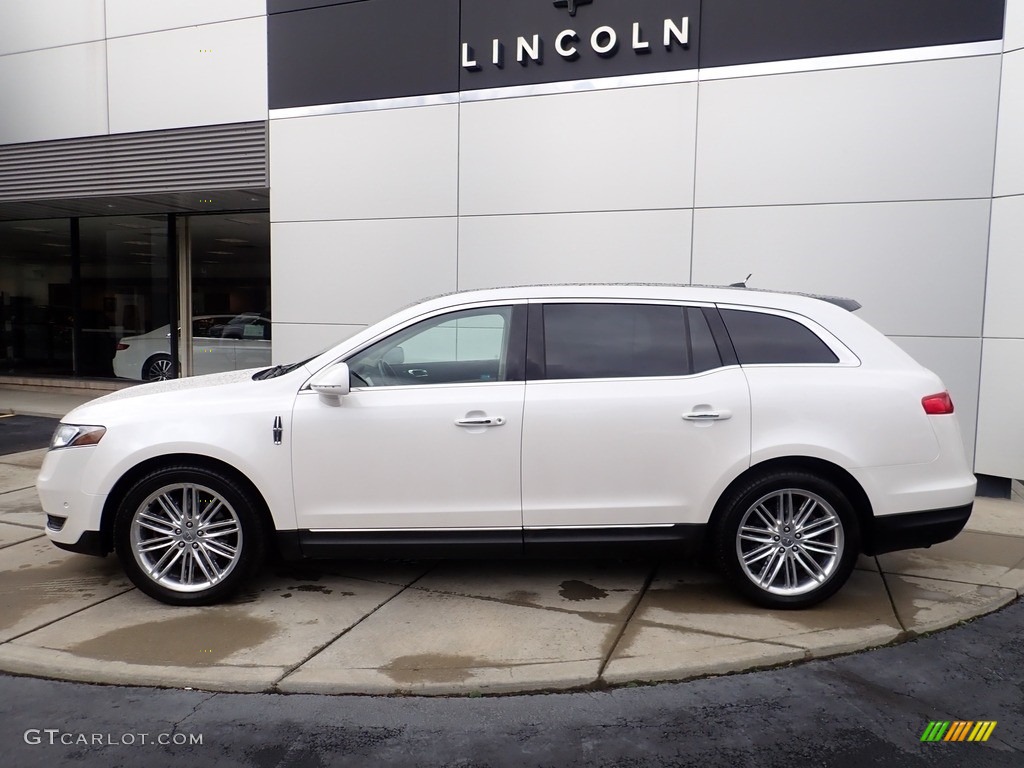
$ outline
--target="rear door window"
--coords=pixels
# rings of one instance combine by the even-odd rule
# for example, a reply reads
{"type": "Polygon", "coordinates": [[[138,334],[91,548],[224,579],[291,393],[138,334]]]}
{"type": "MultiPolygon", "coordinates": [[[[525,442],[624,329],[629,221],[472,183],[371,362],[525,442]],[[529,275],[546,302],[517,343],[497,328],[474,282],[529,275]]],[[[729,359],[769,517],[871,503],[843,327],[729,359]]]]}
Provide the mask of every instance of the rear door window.
{"type": "Polygon", "coordinates": [[[753,311],[721,309],[721,314],[741,365],[764,364],[825,364],[838,362],[838,357],[815,333],[805,326],[790,318],[753,311]]]}
{"type": "Polygon", "coordinates": [[[550,379],[644,377],[685,375],[719,366],[720,359],[711,333],[700,309],[664,305],[579,303],[545,304],[543,312],[545,378],[550,379]]]}

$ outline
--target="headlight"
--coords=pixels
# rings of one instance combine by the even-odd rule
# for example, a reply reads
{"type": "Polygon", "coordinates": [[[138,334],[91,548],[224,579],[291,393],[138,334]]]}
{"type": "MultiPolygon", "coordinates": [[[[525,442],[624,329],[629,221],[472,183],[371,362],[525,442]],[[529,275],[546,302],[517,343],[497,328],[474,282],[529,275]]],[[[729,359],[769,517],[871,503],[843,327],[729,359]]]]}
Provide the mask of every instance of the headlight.
{"type": "Polygon", "coordinates": [[[83,425],[60,424],[51,439],[50,450],[71,447],[94,445],[99,443],[106,431],[106,427],[83,425]]]}

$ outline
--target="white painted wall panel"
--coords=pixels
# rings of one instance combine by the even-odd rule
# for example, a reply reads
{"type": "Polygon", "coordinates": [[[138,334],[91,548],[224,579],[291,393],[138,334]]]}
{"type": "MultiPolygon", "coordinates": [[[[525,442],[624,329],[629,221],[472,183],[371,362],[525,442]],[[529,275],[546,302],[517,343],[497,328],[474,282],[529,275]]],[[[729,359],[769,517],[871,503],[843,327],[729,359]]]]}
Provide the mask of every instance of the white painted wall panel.
{"type": "Polygon", "coordinates": [[[684,283],[689,281],[692,210],[597,213],[551,214],[463,218],[460,224],[459,243],[459,289],[534,283],[644,281],[684,283]]]}
{"type": "Polygon", "coordinates": [[[973,460],[975,445],[975,435],[978,409],[979,375],[982,343],[981,339],[951,338],[895,337],[891,339],[924,366],[939,375],[952,397],[969,464],[973,460]]]}
{"type": "Polygon", "coordinates": [[[370,221],[281,223],[272,224],[272,298],[275,321],[349,325],[370,324],[421,298],[455,290],[456,283],[457,220],[453,218],[370,221]]]}
{"type": "Polygon", "coordinates": [[[1007,0],[1007,6],[1004,30],[1004,50],[1009,51],[1024,48],[1024,0],[1007,0]]]}
{"type": "Polygon", "coordinates": [[[682,84],[468,103],[461,105],[460,210],[462,214],[498,214],[692,207],[696,84],[682,84]]]}
{"type": "Polygon", "coordinates": [[[696,197],[697,206],[764,205],[798,203],[983,197],[991,193],[1000,56],[990,56],[703,82],[700,86],[696,197]]]}
{"type": "Polygon", "coordinates": [[[267,119],[267,63],[266,18],[256,18],[109,40],[110,124],[112,133],[130,132],[267,119]]]}
{"type": "Polygon", "coordinates": [[[338,325],[307,323],[283,323],[275,321],[273,327],[273,364],[285,364],[305,359],[315,355],[363,330],[364,325],[338,325]]]}
{"type": "Polygon", "coordinates": [[[458,185],[458,104],[272,121],[270,130],[272,194],[271,220],[281,221],[448,216],[457,215],[458,185]]]}
{"type": "Polygon", "coordinates": [[[0,55],[87,42],[104,40],[104,0],[4,0],[0,5],[0,55]]]}
{"type": "Polygon", "coordinates": [[[1001,337],[1024,338],[1024,195],[995,199],[993,204],[987,280],[984,335],[988,337],[1001,337]]]}
{"type": "Polygon", "coordinates": [[[994,189],[997,196],[1024,194],[1024,49],[1004,55],[998,123],[998,138],[996,154],[995,184],[994,189]]]}
{"type": "Polygon", "coordinates": [[[97,42],[48,49],[0,57],[0,92],[3,96],[3,105],[0,109],[0,144],[38,141],[108,133],[105,42],[97,42]]]}
{"type": "Polygon", "coordinates": [[[861,302],[860,316],[887,334],[909,336],[980,336],[988,233],[989,200],[798,206],[696,210],[694,225],[693,282],[728,285],[752,274],[751,287],[849,296],[861,302]]]}
{"type": "Polygon", "coordinates": [[[982,359],[978,435],[975,471],[980,473],[1013,478],[1024,478],[1024,411],[1024,400],[1021,396],[1021,383],[1024,379],[1024,340],[985,339],[982,359]]]}
{"type": "Polygon", "coordinates": [[[115,37],[178,28],[266,15],[266,0],[186,0],[105,0],[108,36],[115,37]]]}

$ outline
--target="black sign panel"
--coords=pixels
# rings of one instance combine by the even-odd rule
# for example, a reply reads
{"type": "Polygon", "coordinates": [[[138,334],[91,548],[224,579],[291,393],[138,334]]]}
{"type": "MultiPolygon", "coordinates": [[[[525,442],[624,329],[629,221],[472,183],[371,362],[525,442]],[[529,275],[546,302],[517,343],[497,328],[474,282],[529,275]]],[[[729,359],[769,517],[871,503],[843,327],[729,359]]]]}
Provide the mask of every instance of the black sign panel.
{"type": "Polygon", "coordinates": [[[359,0],[268,0],[269,103],[273,109],[445,93],[458,91],[579,80],[865,52],[1001,39],[1005,0],[359,0]]]}
{"type": "Polygon", "coordinates": [[[983,41],[1002,38],[1005,0],[707,0],[701,28],[701,68],[710,67],[983,41]]]}
{"type": "Polygon", "coordinates": [[[313,8],[331,5],[337,5],[350,2],[361,2],[364,0],[267,0],[267,10],[269,14],[273,14],[313,8]]]}
{"type": "Polygon", "coordinates": [[[460,87],[465,90],[691,69],[697,68],[700,0],[537,0],[462,0],[462,19],[460,55],[460,87]]]}
{"type": "Polygon", "coordinates": [[[365,0],[270,15],[268,19],[269,103],[271,109],[400,97],[458,91],[458,61],[459,0],[365,0]]]}

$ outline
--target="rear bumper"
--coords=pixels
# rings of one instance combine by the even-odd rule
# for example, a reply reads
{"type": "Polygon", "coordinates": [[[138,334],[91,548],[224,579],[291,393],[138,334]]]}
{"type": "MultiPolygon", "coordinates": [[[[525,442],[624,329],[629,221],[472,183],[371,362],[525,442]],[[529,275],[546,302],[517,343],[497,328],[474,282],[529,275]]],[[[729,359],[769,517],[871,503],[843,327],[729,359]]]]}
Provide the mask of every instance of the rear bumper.
{"type": "Polygon", "coordinates": [[[876,555],[900,550],[926,547],[952,539],[959,534],[970,517],[973,506],[973,500],[965,505],[940,509],[882,516],[873,518],[871,534],[865,540],[865,554],[876,555]]]}

